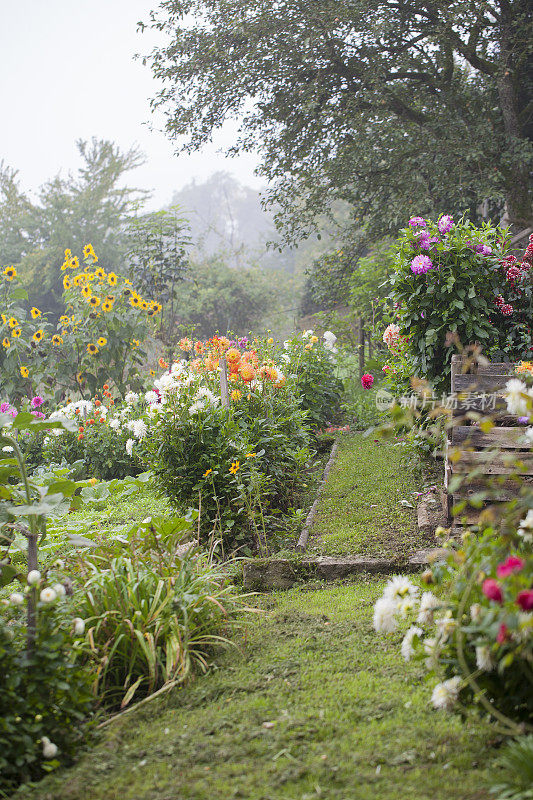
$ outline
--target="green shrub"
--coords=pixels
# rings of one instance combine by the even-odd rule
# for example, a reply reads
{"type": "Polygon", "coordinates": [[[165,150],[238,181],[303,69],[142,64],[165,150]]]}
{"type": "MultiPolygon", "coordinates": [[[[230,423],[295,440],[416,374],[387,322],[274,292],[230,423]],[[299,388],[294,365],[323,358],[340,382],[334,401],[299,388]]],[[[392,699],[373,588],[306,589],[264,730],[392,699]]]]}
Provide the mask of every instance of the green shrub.
{"type": "Polygon", "coordinates": [[[37,603],[37,623],[35,640],[32,649],[27,648],[26,604],[28,595],[14,592],[0,619],[0,790],[8,791],[20,783],[37,779],[47,772],[70,762],[85,738],[94,700],[91,688],[92,676],[80,659],[81,650],[76,645],[73,617],[65,600],[37,603]]]}
{"type": "Polygon", "coordinates": [[[490,789],[490,793],[498,800],[533,800],[533,734],[510,741],[506,744],[496,762],[493,778],[494,782],[490,789]]]}
{"type": "Polygon", "coordinates": [[[259,397],[251,396],[229,410],[210,404],[193,416],[180,412],[177,403],[173,413],[167,408],[158,421],[146,446],[151,454],[150,460],[159,488],[179,508],[201,505],[201,532],[206,542],[214,531],[222,535],[224,551],[240,548],[240,552],[248,553],[264,545],[263,519],[290,507],[300,488],[302,468],[309,457],[308,435],[303,424],[305,418],[297,404],[286,404],[285,399],[272,399],[267,408],[259,397]]]}
{"type": "Polygon", "coordinates": [[[449,379],[451,355],[455,352],[455,342],[446,335],[452,331],[464,345],[479,343],[487,357],[499,360],[526,358],[531,344],[532,271],[526,263],[514,279],[507,278],[511,261],[504,260],[508,231],[487,224],[477,227],[464,218],[454,226],[449,217],[442,217],[437,224],[414,217],[402,232],[398,242],[395,273],[391,278],[392,298],[397,304],[397,321],[401,333],[407,337],[415,374],[426,378],[439,387],[445,387],[449,379]]]}

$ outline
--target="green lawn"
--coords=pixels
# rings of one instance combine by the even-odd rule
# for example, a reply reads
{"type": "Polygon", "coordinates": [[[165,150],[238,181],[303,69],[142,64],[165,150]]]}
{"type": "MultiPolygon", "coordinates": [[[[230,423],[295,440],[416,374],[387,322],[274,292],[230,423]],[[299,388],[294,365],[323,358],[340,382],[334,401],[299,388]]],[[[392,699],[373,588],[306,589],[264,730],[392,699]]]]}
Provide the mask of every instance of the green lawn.
{"type": "Polygon", "coordinates": [[[490,725],[431,710],[429,703],[431,687],[425,680],[423,667],[404,664],[398,651],[400,636],[376,636],[371,627],[372,606],[384,582],[369,578],[352,585],[308,591],[301,589],[260,598],[267,613],[256,617],[238,646],[218,660],[218,668],[185,688],[158,700],[109,727],[99,744],[70,769],[50,776],[33,790],[24,787],[14,796],[19,800],[245,800],[398,800],[405,797],[420,800],[481,800],[486,798],[486,768],[493,754],[488,743],[493,735],[490,725]]]}
{"type": "Polygon", "coordinates": [[[362,555],[376,557],[407,557],[426,543],[418,530],[416,520],[416,498],[413,493],[421,490],[421,478],[405,455],[403,445],[361,434],[340,436],[338,454],[323,492],[311,532],[308,549],[310,553],[326,555],[362,555]],[[410,503],[413,508],[402,505],[402,500],[410,503]]]}

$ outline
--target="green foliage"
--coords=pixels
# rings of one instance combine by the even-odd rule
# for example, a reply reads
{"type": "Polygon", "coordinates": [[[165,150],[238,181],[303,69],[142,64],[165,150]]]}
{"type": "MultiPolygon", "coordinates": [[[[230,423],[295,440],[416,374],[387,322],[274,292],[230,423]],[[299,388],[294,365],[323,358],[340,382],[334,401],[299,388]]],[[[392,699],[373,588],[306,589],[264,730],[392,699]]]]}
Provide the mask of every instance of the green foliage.
{"type": "Polygon", "coordinates": [[[158,335],[165,344],[165,348],[171,352],[176,338],[177,310],[187,269],[187,247],[190,243],[189,228],[188,222],[182,217],[179,207],[173,205],[171,209],[136,217],[131,220],[127,228],[127,238],[130,278],[140,291],[159,302],[163,310],[158,322],[158,335]]]}
{"type": "Polygon", "coordinates": [[[29,596],[15,593],[0,617],[0,669],[2,676],[0,691],[0,792],[12,791],[19,783],[38,779],[59,766],[71,763],[85,739],[88,722],[94,703],[91,687],[92,676],[80,660],[80,648],[76,646],[76,634],[73,630],[72,612],[68,613],[68,600],[37,603],[37,626],[31,649],[27,645],[27,627],[24,615],[29,596]],[[46,749],[46,742],[53,748],[46,749]]]}
{"type": "Polygon", "coordinates": [[[528,113],[532,95],[531,70],[532,21],[527,0],[508,3],[435,2],[428,9],[411,0],[399,4],[390,0],[328,0],[319,5],[286,0],[265,6],[263,0],[211,2],[207,0],[167,0],[148,23],[169,38],[146,57],[162,86],[152,105],[167,112],[167,133],[187,151],[204,146],[227,119],[243,114],[240,136],[229,152],[258,148],[263,156],[262,174],[272,182],[271,200],[279,202],[278,220],[283,217],[288,237],[298,236],[338,199],[351,204],[353,221],[373,234],[394,231],[410,213],[437,214],[445,207],[452,213],[469,212],[473,217],[482,198],[497,219],[506,199],[510,220],[526,227],[532,219],[531,197],[527,179],[533,158],[528,113]]]}
{"type": "Polygon", "coordinates": [[[31,305],[36,305],[44,311],[51,311],[56,319],[63,310],[61,300],[62,286],[58,269],[63,260],[65,246],[78,253],[87,242],[91,242],[109,269],[120,269],[125,249],[124,240],[124,222],[142,200],[144,192],[124,186],[123,181],[125,174],[141,165],[144,159],[136,148],[123,152],[111,141],[92,139],[90,143],[81,139],[77,144],[82,163],[76,174],[53,178],[41,188],[35,204],[19,188],[16,173],[8,168],[0,169],[0,264],[16,264],[29,293],[31,305]]]}
{"type": "Polygon", "coordinates": [[[184,543],[184,536],[194,523],[193,517],[150,518],[132,528],[121,542],[104,545],[85,558],[82,568],[83,588],[78,610],[88,621],[91,656],[97,671],[97,690],[100,702],[109,709],[126,707],[133,698],[138,699],[166,686],[184,681],[191,673],[206,672],[214,647],[228,644],[227,636],[243,606],[241,597],[222,572],[184,543]]]}
{"type": "MultiPolygon", "coordinates": [[[[46,519],[66,513],[70,506],[71,498],[77,488],[75,482],[67,479],[58,479],[53,472],[39,478],[29,478],[24,457],[18,442],[18,437],[27,433],[31,434],[53,429],[71,428],[72,423],[68,420],[51,421],[38,419],[29,412],[19,412],[14,418],[7,414],[0,414],[0,450],[3,456],[5,447],[9,448],[5,457],[0,458],[0,544],[3,550],[0,560],[0,585],[3,586],[20,576],[17,569],[11,565],[11,552],[27,550],[29,538],[43,542],[46,536],[46,519]]],[[[35,569],[38,563],[34,563],[27,568],[35,569]]]]}
{"type": "Polygon", "coordinates": [[[395,274],[390,278],[391,296],[398,306],[397,321],[403,334],[408,337],[408,348],[416,375],[430,379],[439,388],[446,388],[449,380],[451,356],[456,350],[458,340],[464,345],[479,343],[485,355],[497,360],[526,358],[531,340],[529,325],[531,318],[532,290],[531,277],[527,276],[522,294],[517,298],[512,316],[504,316],[495,304],[497,296],[508,293],[502,261],[506,246],[506,231],[487,224],[477,227],[462,219],[448,234],[441,236],[435,223],[425,222],[424,231],[435,240],[428,250],[420,250],[421,227],[404,228],[398,242],[395,274]],[[425,274],[415,274],[411,267],[413,259],[428,257],[433,265],[425,274]],[[488,255],[476,251],[476,246],[489,248],[488,255]]]}
{"type": "Polygon", "coordinates": [[[143,471],[143,466],[137,454],[128,455],[125,447],[128,435],[125,431],[118,432],[108,426],[97,421],[91,424],[87,418],[82,426],[83,434],[76,432],[65,432],[58,436],[48,436],[43,445],[43,456],[47,461],[60,462],[63,458],[70,464],[79,461],[83,461],[83,470],[79,477],[91,478],[95,477],[103,480],[120,479],[130,475],[134,476],[143,471]]]}
{"type": "Polygon", "coordinates": [[[522,736],[505,744],[496,762],[492,777],[491,795],[495,796],[496,800],[531,800],[533,796],[533,734],[522,736]]]}
{"type": "Polygon", "coordinates": [[[228,410],[210,406],[194,415],[161,414],[160,420],[149,441],[150,462],[160,488],[175,505],[181,508],[201,504],[201,533],[206,540],[219,530],[223,547],[226,552],[236,548],[247,553],[268,546],[264,540],[264,519],[290,507],[300,487],[302,468],[309,455],[307,433],[303,423],[304,416],[297,404],[286,405],[283,398],[266,406],[255,397],[228,410]]]}
{"type": "Polygon", "coordinates": [[[296,391],[301,400],[301,409],[307,413],[307,420],[313,425],[319,427],[332,421],[338,416],[342,391],[342,383],[336,375],[335,364],[331,353],[312,331],[303,333],[308,340],[302,348],[302,341],[296,337],[287,343],[287,353],[293,361],[293,367],[296,377],[296,391]]]}
{"type": "Polygon", "coordinates": [[[181,285],[177,306],[176,314],[181,323],[195,325],[195,335],[201,338],[211,335],[213,331],[225,332],[230,330],[239,335],[246,335],[251,329],[258,330],[266,314],[277,302],[277,293],[273,271],[254,269],[235,270],[229,267],[217,256],[204,261],[191,260],[190,271],[190,280],[181,285]]]}

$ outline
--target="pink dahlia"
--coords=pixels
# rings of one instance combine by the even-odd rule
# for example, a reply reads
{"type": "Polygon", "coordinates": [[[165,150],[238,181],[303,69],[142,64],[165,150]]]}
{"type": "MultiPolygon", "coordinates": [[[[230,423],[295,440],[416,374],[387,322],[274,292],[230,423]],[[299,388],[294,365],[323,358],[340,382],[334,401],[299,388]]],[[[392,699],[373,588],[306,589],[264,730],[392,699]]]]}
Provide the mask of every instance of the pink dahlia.
{"type": "Polygon", "coordinates": [[[414,257],[411,263],[411,269],[413,273],[418,274],[423,274],[425,273],[433,268],[433,264],[431,260],[428,256],[423,255],[419,255],[414,257]]]}
{"type": "Polygon", "coordinates": [[[416,217],[411,218],[408,223],[410,227],[424,226],[424,228],[426,224],[425,219],[419,216],[414,216],[416,217]]]}
{"type": "Polygon", "coordinates": [[[482,585],[482,590],[484,595],[490,600],[495,602],[502,603],[503,601],[503,593],[499,584],[495,579],[485,579],[482,585]]]}
{"type": "Polygon", "coordinates": [[[368,374],[364,374],[361,378],[361,383],[363,388],[366,389],[370,389],[372,386],[374,381],[374,377],[372,375],[367,373],[368,374]]]}
{"type": "Polygon", "coordinates": [[[8,402],[4,402],[0,404],[0,413],[5,413],[9,411],[10,407],[10,403],[8,402]]]}
{"type": "Polygon", "coordinates": [[[496,571],[499,578],[503,578],[507,577],[513,573],[521,571],[526,563],[522,559],[516,556],[509,556],[503,563],[499,564],[496,571]]]}
{"type": "Polygon", "coordinates": [[[448,233],[454,227],[454,223],[453,218],[449,215],[444,215],[439,219],[438,224],[438,228],[441,234],[448,233]]]}
{"type": "Polygon", "coordinates": [[[40,407],[44,402],[44,399],[40,396],[37,395],[32,398],[30,404],[32,408],[36,409],[40,407]]]}
{"type": "Polygon", "coordinates": [[[499,627],[498,633],[496,639],[499,644],[504,644],[509,637],[508,629],[504,622],[499,627]]]}
{"type": "Polygon", "coordinates": [[[516,598],[516,602],[523,611],[528,611],[533,610],[533,590],[530,589],[519,592],[516,598]]]}

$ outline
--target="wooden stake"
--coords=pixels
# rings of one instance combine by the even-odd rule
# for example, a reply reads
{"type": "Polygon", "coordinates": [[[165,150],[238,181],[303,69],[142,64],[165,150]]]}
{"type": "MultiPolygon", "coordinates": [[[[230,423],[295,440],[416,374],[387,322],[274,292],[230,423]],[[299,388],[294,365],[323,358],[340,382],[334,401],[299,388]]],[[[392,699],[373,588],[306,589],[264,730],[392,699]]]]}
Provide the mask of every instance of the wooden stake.
{"type": "Polygon", "coordinates": [[[359,318],[359,342],[358,346],[359,364],[359,374],[360,380],[364,373],[364,363],[365,337],[363,323],[363,319],[361,315],[359,318]]]}

